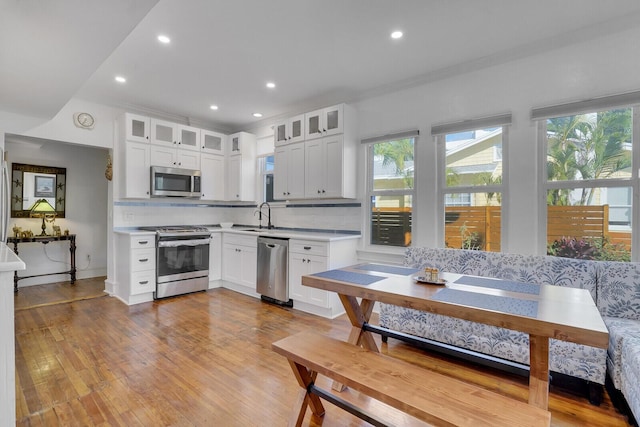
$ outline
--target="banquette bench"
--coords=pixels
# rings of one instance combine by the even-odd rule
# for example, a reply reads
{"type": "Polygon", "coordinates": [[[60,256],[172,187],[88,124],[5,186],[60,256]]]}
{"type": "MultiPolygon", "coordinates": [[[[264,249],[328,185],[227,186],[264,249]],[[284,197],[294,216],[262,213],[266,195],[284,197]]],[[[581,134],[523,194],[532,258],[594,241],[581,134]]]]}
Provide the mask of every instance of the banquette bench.
{"type": "MultiPolygon", "coordinates": [[[[589,386],[589,396],[592,403],[599,404],[602,396],[602,386],[607,382],[623,396],[636,419],[640,417],[640,263],[580,260],[560,257],[512,254],[459,249],[418,247],[406,249],[404,266],[416,268],[434,267],[446,272],[483,276],[515,281],[587,289],[597,306],[609,331],[609,346],[606,350],[564,341],[550,340],[549,368],[552,374],[584,380],[589,386]]],[[[528,335],[514,331],[387,304],[380,304],[380,327],[427,339],[431,348],[458,349],[472,353],[477,360],[488,358],[522,365],[526,370],[529,362],[528,335]]]]}

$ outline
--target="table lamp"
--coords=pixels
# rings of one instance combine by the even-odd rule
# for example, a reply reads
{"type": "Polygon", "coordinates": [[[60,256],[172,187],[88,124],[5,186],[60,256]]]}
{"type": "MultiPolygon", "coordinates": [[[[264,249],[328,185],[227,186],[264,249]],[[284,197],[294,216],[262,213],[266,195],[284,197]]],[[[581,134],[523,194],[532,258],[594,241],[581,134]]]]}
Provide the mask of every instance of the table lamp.
{"type": "Polygon", "coordinates": [[[46,220],[52,222],[55,218],[56,212],[54,207],[45,199],[39,199],[29,209],[30,213],[30,217],[42,217],[42,233],[38,236],[47,236],[46,231],[46,220]]]}

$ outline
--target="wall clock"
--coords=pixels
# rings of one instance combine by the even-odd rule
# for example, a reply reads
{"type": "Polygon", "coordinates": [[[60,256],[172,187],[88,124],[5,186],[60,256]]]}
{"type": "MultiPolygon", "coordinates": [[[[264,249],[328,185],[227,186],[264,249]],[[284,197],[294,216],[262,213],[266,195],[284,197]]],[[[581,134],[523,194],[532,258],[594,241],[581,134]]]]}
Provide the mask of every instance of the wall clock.
{"type": "Polygon", "coordinates": [[[73,114],[74,124],[78,127],[84,129],[93,129],[94,125],[95,125],[95,121],[94,117],[90,114],[85,112],[81,112],[73,114]]]}

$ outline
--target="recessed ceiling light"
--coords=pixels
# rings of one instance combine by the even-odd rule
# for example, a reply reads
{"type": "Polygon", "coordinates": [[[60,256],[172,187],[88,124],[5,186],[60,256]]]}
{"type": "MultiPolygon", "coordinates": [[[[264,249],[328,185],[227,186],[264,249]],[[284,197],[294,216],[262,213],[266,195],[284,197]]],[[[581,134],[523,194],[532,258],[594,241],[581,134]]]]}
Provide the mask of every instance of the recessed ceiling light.
{"type": "Polygon", "coordinates": [[[263,115],[260,113],[253,113],[253,116],[257,118],[261,118],[263,115]]]}
{"type": "Polygon", "coordinates": [[[170,38],[164,35],[159,35],[157,38],[160,42],[166,44],[170,43],[170,38]]]}
{"type": "Polygon", "coordinates": [[[116,75],[115,80],[120,83],[124,83],[126,82],[126,78],[125,78],[121,76],[117,76],[116,75]]]}
{"type": "Polygon", "coordinates": [[[218,110],[219,107],[216,105],[211,105],[210,108],[212,110],[218,110]]]}
{"type": "Polygon", "coordinates": [[[274,88],[276,87],[275,83],[271,82],[267,82],[269,83],[266,83],[266,87],[269,88],[273,89],[274,88]]]}
{"type": "Polygon", "coordinates": [[[395,39],[399,39],[403,37],[403,32],[401,31],[393,31],[391,34],[391,38],[395,39]]]}

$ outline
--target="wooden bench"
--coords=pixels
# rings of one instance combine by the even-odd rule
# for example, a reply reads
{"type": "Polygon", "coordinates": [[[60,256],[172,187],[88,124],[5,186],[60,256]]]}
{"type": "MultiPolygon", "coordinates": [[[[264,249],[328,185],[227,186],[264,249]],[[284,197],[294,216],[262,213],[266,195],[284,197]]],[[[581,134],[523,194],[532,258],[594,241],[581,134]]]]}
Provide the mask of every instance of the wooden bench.
{"type": "Polygon", "coordinates": [[[272,348],[275,352],[286,357],[302,390],[297,403],[300,407],[293,415],[290,425],[301,426],[308,405],[316,416],[324,416],[324,409],[320,397],[377,426],[385,426],[384,422],[335,395],[314,385],[317,374],[321,374],[428,423],[440,426],[506,426],[550,426],[550,412],[490,391],[385,355],[367,350],[342,341],[310,332],[301,332],[273,343],[272,348]]]}

